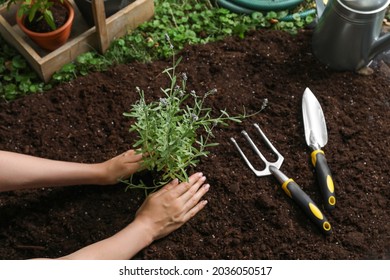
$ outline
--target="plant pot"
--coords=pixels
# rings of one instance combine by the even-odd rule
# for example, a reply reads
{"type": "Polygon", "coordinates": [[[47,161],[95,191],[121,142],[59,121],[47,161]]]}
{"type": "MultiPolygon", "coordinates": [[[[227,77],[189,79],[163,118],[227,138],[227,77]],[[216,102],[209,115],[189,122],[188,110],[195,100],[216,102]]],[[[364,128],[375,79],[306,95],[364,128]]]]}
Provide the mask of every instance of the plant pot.
{"type": "MultiPolygon", "coordinates": [[[[104,1],[104,5],[106,18],[107,18],[114,14],[118,11],[122,9],[132,3],[136,1],[137,0],[102,0],[104,1]]],[[[74,0],[75,4],[76,4],[88,25],[91,27],[95,25],[93,16],[92,7],[92,0],[74,0]]]]}
{"type": "Polygon", "coordinates": [[[66,0],[64,0],[62,4],[67,8],[68,12],[68,18],[64,25],[61,26],[54,31],[42,33],[34,32],[26,28],[24,23],[26,16],[24,15],[21,17],[16,16],[17,23],[23,32],[29,36],[35,43],[43,49],[50,51],[52,51],[58,48],[67,42],[71,32],[72,25],[74,18],[74,10],[72,5],[66,0]]]}

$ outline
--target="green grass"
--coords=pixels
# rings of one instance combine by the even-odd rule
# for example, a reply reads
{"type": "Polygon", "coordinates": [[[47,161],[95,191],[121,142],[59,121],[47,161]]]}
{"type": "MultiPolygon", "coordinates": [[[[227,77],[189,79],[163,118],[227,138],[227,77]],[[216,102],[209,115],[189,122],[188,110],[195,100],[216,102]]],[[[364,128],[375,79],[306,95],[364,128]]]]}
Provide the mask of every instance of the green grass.
{"type": "MultiPolygon", "coordinates": [[[[279,20],[287,15],[312,8],[314,0],[307,0],[293,11],[287,11],[262,13],[258,12],[251,15],[239,15],[222,8],[212,6],[212,1],[192,0],[155,0],[155,15],[150,21],[146,22],[127,35],[112,42],[111,46],[104,55],[94,52],[88,52],[79,56],[74,62],[64,65],[62,69],[53,75],[52,80],[48,83],[43,83],[38,76],[29,66],[26,61],[14,48],[10,46],[0,37],[0,97],[8,101],[28,94],[45,91],[59,83],[71,80],[81,75],[86,75],[92,71],[102,71],[113,65],[135,61],[147,62],[162,58],[166,58],[172,55],[171,50],[165,39],[165,34],[169,35],[176,51],[180,51],[186,44],[203,44],[223,39],[227,36],[238,36],[243,38],[248,31],[261,28],[278,29],[293,33],[313,20],[312,16],[302,18],[295,16],[293,21],[283,21],[279,20]]],[[[0,0],[1,5],[5,0],[0,0]]]]}

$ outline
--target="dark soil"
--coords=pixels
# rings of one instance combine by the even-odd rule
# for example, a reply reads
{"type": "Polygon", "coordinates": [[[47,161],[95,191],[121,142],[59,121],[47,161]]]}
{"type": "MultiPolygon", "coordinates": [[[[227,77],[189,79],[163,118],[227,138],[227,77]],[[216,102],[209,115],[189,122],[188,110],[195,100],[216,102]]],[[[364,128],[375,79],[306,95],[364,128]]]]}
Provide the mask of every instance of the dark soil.
{"type": "MultiPolygon", "coordinates": [[[[187,47],[180,55],[184,57],[178,69],[186,73],[189,79],[187,88],[200,94],[215,88],[219,91],[208,99],[206,106],[216,110],[225,109],[232,115],[242,113],[243,107],[249,112],[256,112],[268,98],[268,106],[260,113],[238,124],[217,128],[214,133],[219,146],[211,148],[209,157],[202,159],[196,170],[205,172],[212,187],[206,196],[209,202],[205,209],[181,228],[140,252],[135,259],[390,259],[390,195],[389,180],[390,82],[385,65],[375,68],[372,75],[361,75],[350,72],[335,72],[326,68],[313,57],[311,49],[311,31],[305,31],[295,36],[275,31],[256,31],[244,39],[232,38],[212,44],[187,47]],[[229,140],[231,136],[242,142],[240,131],[244,129],[256,136],[252,123],[258,122],[285,159],[281,169],[290,176],[321,206],[321,197],[309,157],[310,151],[305,142],[301,106],[301,97],[306,86],[310,88],[320,101],[327,121],[329,141],[324,150],[333,174],[337,199],[337,208],[332,212],[323,211],[333,226],[333,235],[324,236],[284,192],[274,177],[256,177],[247,167],[229,140]]],[[[160,72],[171,65],[171,61],[157,61],[150,64],[132,63],[115,67],[106,72],[92,74],[58,86],[49,92],[28,96],[9,103],[0,102],[0,149],[54,159],[82,162],[99,162],[110,158],[130,148],[136,139],[128,130],[132,120],[121,115],[138,99],[135,87],[144,89],[149,100],[155,100],[162,96],[161,87],[168,87],[168,78],[160,72]]],[[[125,185],[119,184],[111,187],[79,186],[0,193],[0,257],[4,259],[21,259],[39,257],[58,257],[114,234],[129,223],[144,199],[143,191],[125,191],[125,185]]]]}

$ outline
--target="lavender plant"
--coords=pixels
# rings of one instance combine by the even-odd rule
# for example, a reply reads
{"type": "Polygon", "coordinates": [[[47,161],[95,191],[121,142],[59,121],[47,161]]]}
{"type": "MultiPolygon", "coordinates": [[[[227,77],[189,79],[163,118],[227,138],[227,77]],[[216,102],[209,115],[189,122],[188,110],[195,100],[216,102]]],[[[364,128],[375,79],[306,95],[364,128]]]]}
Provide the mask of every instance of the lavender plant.
{"type": "Polygon", "coordinates": [[[163,71],[170,78],[170,84],[168,88],[162,89],[163,97],[150,103],[146,103],[144,90],[136,88],[141,98],[134,104],[129,112],[123,114],[128,117],[134,118],[135,122],[131,125],[130,130],[138,133],[138,139],[133,146],[144,154],[143,167],[148,170],[157,172],[157,176],[152,187],[147,187],[144,183],[134,184],[132,179],[128,180],[128,188],[157,188],[176,178],[182,181],[188,181],[187,169],[191,166],[195,167],[199,161],[200,157],[207,156],[209,152],[208,148],[219,144],[210,140],[214,137],[212,131],[218,125],[228,126],[228,121],[239,122],[247,116],[244,111],[243,115],[231,116],[225,110],[221,110],[218,114],[214,114],[210,108],[205,108],[204,104],[207,97],[216,93],[216,89],[211,90],[200,96],[194,91],[188,92],[186,88],[187,77],[186,73],[177,74],[176,69],[181,59],[175,60],[173,55],[173,66],[163,71]]]}

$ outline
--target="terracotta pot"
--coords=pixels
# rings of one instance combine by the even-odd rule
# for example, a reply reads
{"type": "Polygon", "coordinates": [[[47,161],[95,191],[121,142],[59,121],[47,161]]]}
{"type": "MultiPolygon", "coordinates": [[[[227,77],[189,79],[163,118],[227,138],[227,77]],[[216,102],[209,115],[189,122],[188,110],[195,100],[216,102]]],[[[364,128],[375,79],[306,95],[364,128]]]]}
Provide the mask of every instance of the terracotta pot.
{"type": "Polygon", "coordinates": [[[50,32],[40,33],[34,32],[30,30],[25,27],[24,22],[26,16],[24,15],[21,17],[16,16],[16,20],[19,26],[22,30],[25,33],[39,46],[43,49],[50,51],[54,50],[65,44],[69,37],[71,32],[72,25],[74,18],[74,10],[72,5],[66,0],[64,0],[62,4],[68,9],[69,13],[68,19],[65,24],[61,26],[55,30],[50,32]]]}

